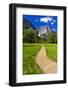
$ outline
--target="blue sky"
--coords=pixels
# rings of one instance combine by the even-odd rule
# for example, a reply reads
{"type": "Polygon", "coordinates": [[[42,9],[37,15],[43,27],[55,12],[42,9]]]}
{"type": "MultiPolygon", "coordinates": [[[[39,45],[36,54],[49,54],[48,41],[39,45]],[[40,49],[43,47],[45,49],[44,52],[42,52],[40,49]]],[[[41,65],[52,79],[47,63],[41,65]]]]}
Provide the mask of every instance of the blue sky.
{"type": "Polygon", "coordinates": [[[57,32],[57,16],[45,16],[33,15],[23,15],[23,18],[29,21],[33,24],[35,28],[40,28],[42,26],[47,26],[53,30],[53,31],[57,32]]]}

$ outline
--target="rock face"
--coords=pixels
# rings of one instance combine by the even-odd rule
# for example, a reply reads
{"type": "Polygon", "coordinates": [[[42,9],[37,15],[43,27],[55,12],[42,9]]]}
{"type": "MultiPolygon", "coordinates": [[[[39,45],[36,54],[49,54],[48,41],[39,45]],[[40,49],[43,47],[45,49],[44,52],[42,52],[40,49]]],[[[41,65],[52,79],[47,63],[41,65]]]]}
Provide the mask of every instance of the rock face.
{"type": "Polygon", "coordinates": [[[45,26],[41,26],[38,30],[38,37],[39,37],[43,38],[48,39],[48,35],[51,33],[56,33],[49,28],[50,27],[45,26]]]}
{"type": "Polygon", "coordinates": [[[42,26],[39,28],[39,32],[38,36],[41,36],[43,34],[48,33],[48,27],[44,26],[45,27],[42,26]]]}
{"type": "Polygon", "coordinates": [[[35,31],[38,37],[43,38],[47,40],[50,33],[51,34],[53,33],[58,34],[55,32],[50,28],[46,26],[40,26],[39,28],[35,28],[34,26],[29,20],[23,19],[23,30],[25,30],[29,29],[35,31]]]}
{"type": "Polygon", "coordinates": [[[23,30],[33,28],[31,29],[35,29],[35,28],[31,22],[25,19],[23,19],[23,30]]]}

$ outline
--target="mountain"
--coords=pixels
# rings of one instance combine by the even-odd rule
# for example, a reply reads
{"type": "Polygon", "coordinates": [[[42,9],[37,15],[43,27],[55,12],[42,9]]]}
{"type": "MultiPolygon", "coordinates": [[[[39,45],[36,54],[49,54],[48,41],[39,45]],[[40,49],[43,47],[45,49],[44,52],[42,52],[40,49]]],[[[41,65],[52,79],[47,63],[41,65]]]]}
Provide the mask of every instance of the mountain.
{"type": "MultiPolygon", "coordinates": [[[[31,31],[35,32],[35,33],[37,37],[38,38],[45,39],[47,42],[49,38],[53,38],[52,39],[54,38],[57,39],[57,31],[56,33],[53,29],[46,26],[40,26],[39,28],[35,28],[34,26],[29,20],[23,19],[23,30],[26,31],[29,29],[31,31]]],[[[25,34],[24,33],[24,35],[25,35],[25,34]]]]}
{"type": "Polygon", "coordinates": [[[48,39],[48,36],[53,33],[57,34],[56,33],[56,32],[53,31],[53,30],[46,26],[40,26],[42,27],[38,28],[38,37],[39,37],[43,38],[48,39]]]}
{"type": "Polygon", "coordinates": [[[32,30],[36,29],[34,26],[29,20],[23,19],[23,30],[31,28],[34,29],[32,30]]]}

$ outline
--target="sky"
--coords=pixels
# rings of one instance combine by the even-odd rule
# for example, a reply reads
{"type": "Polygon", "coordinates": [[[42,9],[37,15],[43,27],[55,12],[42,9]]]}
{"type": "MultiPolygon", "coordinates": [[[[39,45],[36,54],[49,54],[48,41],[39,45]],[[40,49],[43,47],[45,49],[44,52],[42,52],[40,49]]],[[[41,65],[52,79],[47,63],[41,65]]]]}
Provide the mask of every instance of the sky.
{"type": "Polygon", "coordinates": [[[54,31],[57,32],[57,16],[46,16],[34,15],[23,15],[23,18],[31,22],[35,28],[40,28],[42,26],[46,26],[50,28],[54,31]]]}

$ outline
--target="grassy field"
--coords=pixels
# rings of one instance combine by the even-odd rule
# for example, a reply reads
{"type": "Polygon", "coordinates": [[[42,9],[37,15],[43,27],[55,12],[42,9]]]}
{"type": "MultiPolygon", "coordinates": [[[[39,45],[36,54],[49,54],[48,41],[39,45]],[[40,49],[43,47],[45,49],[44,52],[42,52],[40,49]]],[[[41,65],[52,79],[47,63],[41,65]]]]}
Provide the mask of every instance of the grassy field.
{"type": "MultiPolygon", "coordinates": [[[[23,47],[23,73],[24,75],[33,74],[42,74],[43,72],[37,65],[35,61],[35,57],[36,57],[38,53],[41,48],[41,46],[42,44],[24,44],[23,47]]],[[[57,44],[43,44],[45,46],[48,57],[52,60],[56,62],[57,62],[57,44]]]]}
{"type": "Polygon", "coordinates": [[[35,61],[35,57],[39,51],[41,47],[41,45],[35,45],[31,44],[33,45],[29,44],[24,44],[23,47],[23,73],[24,75],[31,74],[39,74],[43,73],[40,68],[36,65],[35,61]]]}
{"type": "Polygon", "coordinates": [[[48,57],[52,60],[56,62],[57,62],[57,44],[46,44],[45,46],[48,57]]]}

